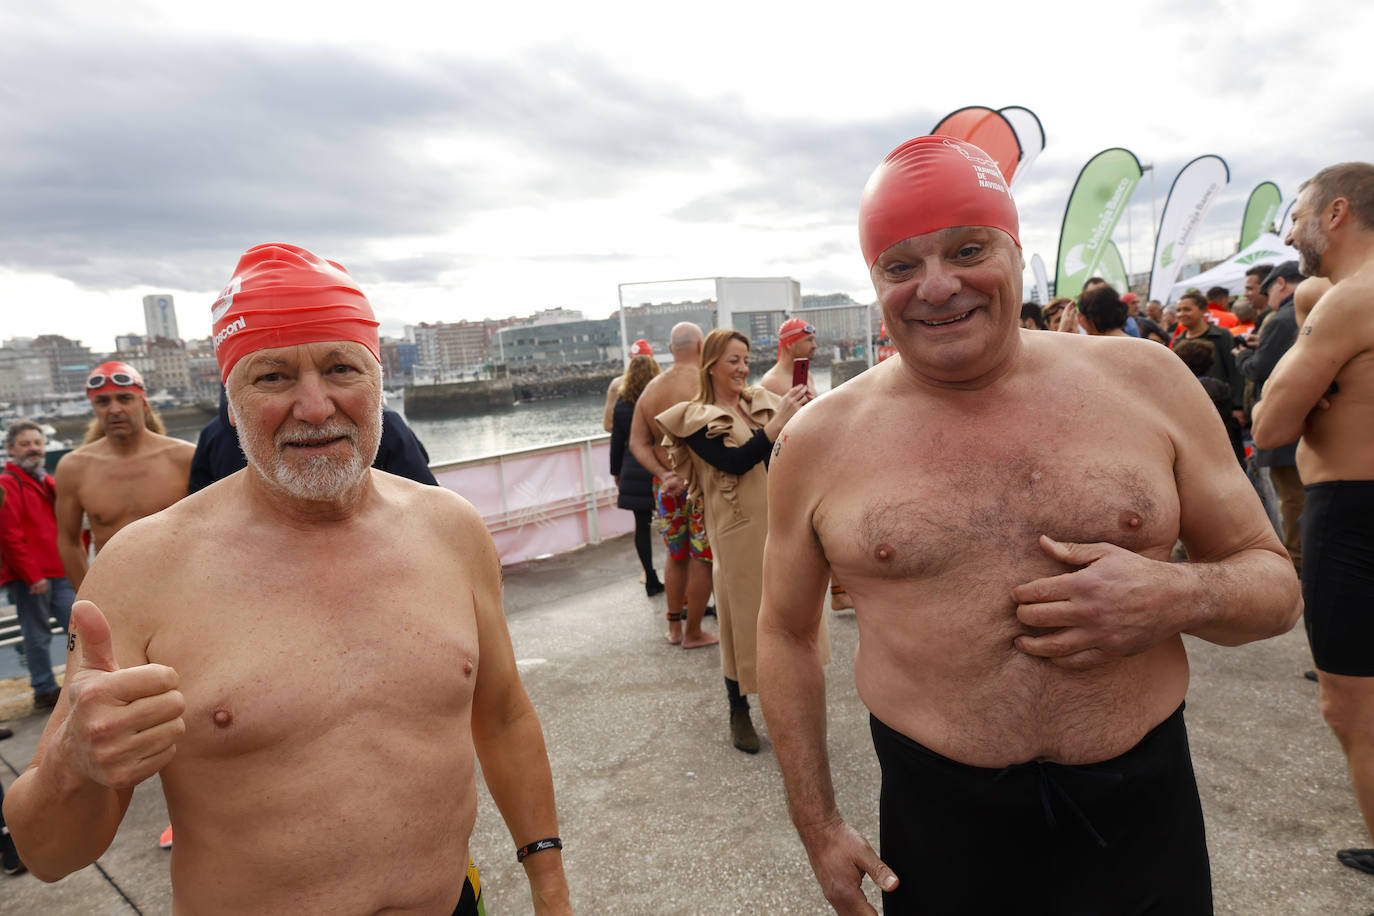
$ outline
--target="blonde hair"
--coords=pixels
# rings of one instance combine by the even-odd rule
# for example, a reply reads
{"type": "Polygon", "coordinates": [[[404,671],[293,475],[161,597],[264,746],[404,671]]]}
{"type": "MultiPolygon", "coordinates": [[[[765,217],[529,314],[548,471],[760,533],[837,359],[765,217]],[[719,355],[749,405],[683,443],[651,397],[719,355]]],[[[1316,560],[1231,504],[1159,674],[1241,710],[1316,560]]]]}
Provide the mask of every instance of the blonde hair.
{"type": "MultiPolygon", "coordinates": [[[[143,414],[146,428],[150,431],[164,436],[167,430],[159,414],[144,398],[143,403],[143,414]]],[[[105,436],[105,431],[98,417],[92,417],[85,433],[82,444],[86,445],[99,440],[105,436]]]]}
{"type": "Polygon", "coordinates": [[[621,378],[621,386],[618,398],[632,404],[636,403],[643,390],[650,380],[660,374],[660,368],[653,355],[642,355],[632,358],[621,378]]]}
{"type": "Polygon", "coordinates": [[[714,364],[723,356],[726,348],[731,341],[738,341],[744,344],[747,352],[751,346],[750,339],[741,332],[733,329],[718,328],[711,331],[705,338],[702,349],[699,376],[699,389],[695,401],[708,404],[714,402],[714,392],[709,373],[714,364]]]}

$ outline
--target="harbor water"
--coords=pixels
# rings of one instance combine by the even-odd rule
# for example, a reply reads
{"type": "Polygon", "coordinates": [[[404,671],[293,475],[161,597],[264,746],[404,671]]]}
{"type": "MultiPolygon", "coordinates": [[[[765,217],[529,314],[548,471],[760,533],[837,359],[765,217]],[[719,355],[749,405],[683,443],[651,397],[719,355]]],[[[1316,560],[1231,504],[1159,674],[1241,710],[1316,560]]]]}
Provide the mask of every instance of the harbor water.
{"type": "MultiPolygon", "coordinates": [[[[497,453],[536,447],[556,442],[602,435],[604,400],[602,394],[552,400],[518,403],[511,408],[478,415],[420,419],[408,422],[428,451],[432,463],[459,461],[497,453]]],[[[196,442],[202,424],[185,426],[169,426],[169,434],[192,442],[196,442]]],[[[824,392],[830,389],[830,367],[817,367],[812,374],[818,391],[824,392]]],[[[390,407],[404,415],[404,401],[388,403],[390,407]]],[[[757,383],[757,377],[751,377],[751,383],[757,383]]]]}

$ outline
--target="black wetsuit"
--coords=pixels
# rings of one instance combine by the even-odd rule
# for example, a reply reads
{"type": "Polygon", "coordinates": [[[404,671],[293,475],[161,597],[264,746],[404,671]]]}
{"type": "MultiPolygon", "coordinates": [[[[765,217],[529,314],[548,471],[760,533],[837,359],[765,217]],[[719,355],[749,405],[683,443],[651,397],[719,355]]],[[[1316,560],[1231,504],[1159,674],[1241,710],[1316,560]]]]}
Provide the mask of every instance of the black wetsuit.
{"type": "Polygon", "coordinates": [[[1304,621],[1316,668],[1332,674],[1366,677],[1374,676],[1374,480],[1329,481],[1307,485],[1300,523],[1302,546],[1302,588],[1305,605],[1304,621]]]}
{"type": "Polygon", "coordinates": [[[1181,707],[1130,750],[1111,760],[1076,767],[1037,761],[997,769],[969,766],[939,755],[871,717],[871,731],[882,769],[880,855],[901,881],[896,892],[883,894],[885,914],[1016,914],[1020,916],[1138,916],[1193,916],[1212,913],[1210,873],[1202,818],[1181,707]]]}

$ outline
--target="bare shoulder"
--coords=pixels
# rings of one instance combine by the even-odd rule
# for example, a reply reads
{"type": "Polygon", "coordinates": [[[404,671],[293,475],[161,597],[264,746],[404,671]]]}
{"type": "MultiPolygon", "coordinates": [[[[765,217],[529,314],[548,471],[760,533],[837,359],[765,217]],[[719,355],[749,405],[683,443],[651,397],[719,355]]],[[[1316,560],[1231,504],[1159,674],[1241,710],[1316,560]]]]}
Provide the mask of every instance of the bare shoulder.
{"type": "Polygon", "coordinates": [[[90,453],[86,450],[91,446],[81,446],[67,453],[60,458],[54,472],[54,476],[59,486],[64,483],[71,485],[79,482],[89,462],[90,453]]]}
{"type": "Polygon", "coordinates": [[[1321,296],[1311,308],[1300,333],[1306,337],[1320,331],[1332,331],[1343,336],[1355,334],[1364,348],[1374,342],[1374,265],[1369,265],[1332,287],[1321,296]]]}
{"type": "Polygon", "coordinates": [[[373,479],[386,511],[397,526],[412,527],[418,525],[422,530],[415,533],[423,537],[436,539],[457,549],[471,549],[479,544],[490,540],[485,524],[475,507],[460,495],[444,487],[424,484],[373,470],[373,479]]]}
{"type": "Polygon", "coordinates": [[[190,442],[177,438],[159,434],[155,434],[157,437],[155,441],[158,450],[167,454],[179,461],[190,461],[195,451],[195,446],[190,442]]]}

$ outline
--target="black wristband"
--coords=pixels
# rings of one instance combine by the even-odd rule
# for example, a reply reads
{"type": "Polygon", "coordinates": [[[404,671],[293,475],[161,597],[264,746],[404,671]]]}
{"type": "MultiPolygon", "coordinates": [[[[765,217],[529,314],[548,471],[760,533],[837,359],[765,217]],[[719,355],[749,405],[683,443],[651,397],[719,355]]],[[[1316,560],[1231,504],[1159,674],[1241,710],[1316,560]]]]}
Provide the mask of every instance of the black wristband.
{"type": "Polygon", "coordinates": [[[553,837],[535,841],[517,850],[517,862],[522,863],[529,855],[552,849],[562,849],[563,845],[561,839],[557,837],[553,837]]]}

